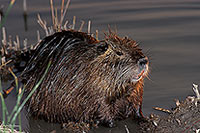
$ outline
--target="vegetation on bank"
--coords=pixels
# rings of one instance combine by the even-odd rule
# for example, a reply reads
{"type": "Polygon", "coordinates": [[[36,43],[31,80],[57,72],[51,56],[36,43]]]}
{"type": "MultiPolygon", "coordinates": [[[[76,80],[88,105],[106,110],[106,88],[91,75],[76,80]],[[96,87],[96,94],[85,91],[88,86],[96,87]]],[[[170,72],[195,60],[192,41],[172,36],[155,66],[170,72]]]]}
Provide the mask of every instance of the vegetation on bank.
{"type": "MultiPolygon", "coordinates": [[[[3,26],[5,23],[9,13],[15,2],[15,0],[11,0],[9,5],[4,14],[2,10],[1,12],[0,21],[0,28],[1,28],[3,33],[2,48],[0,52],[0,71],[6,71],[10,73],[13,76],[15,84],[14,90],[15,89],[17,93],[17,97],[16,104],[13,108],[12,112],[8,110],[7,107],[5,100],[4,95],[3,95],[6,88],[2,88],[1,78],[0,81],[0,95],[1,101],[2,117],[2,121],[0,125],[0,132],[8,133],[12,132],[13,133],[22,132],[21,123],[21,114],[20,114],[27,101],[28,101],[31,96],[39,86],[43,80],[50,66],[51,62],[49,62],[45,72],[40,80],[33,89],[24,100],[22,98],[24,94],[25,86],[23,87],[19,87],[18,83],[18,79],[16,75],[15,75],[10,67],[7,67],[7,63],[8,64],[13,61],[10,60],[6,61],[7,60],[5,56],[5,55],[9,54],[7,48],[7,43],[5,29],[3,26]],[[16,124],[17,122],[18,119],[18,124],[16,124]]],[[[16,45],[19,46],[19,44],[16,45]]],[[[16,50],[18,49],[13,49],[16,50]]]]}
{"type": "Polygon", "coordinates": [[[17,92],[17,99],[16,104],[10,114],[7,108],[5,100],[3,94],[3,89],[1,85],[1,79],[0,82],[0,93],[2,109],[2,123],[0,129],[0,131],[2,127],[3,128],[3,132],[9,131],[8,130],[12,132],[17,132],[13,129],[16,127],[18,127],[20,132],[22,132],[21,125],[21,117],[20,113],[25,105],[26,103],[39,86],[43,80],[51,64],[51,62],[49,62],[49,63],[45,71],[45,72],[40,80],[35,86],[31,92],[27,95],[25,99],[24,98],[22,102],[22,98],[24,94],[25,86],[23,88],[18,86],[18,79],[14,73],[13,73],[11,69],[9,69],[10,72],[13,76],[15,80],[15,88],[17,92]],[[16,125],[17,116],[18,118],[18,123],[20,124],[16,125]]]}

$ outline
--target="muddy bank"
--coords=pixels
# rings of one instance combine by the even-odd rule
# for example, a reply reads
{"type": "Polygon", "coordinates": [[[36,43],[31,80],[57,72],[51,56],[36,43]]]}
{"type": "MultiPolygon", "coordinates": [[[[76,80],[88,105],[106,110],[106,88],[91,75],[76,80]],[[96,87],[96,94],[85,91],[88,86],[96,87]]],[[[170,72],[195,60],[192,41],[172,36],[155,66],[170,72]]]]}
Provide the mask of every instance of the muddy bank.
{"type": "Polygon", "coordinates": [[[200,99],[193,97],[189,96],[185,99],[186,100],[179,103],[177,100],[176,105],[176,106],[172,111],[168,112],[170,114],[167,116],[161,116],[153,114],[152,114],[148,117],[146,122],[141,122],[140,125],[140,131],[143,132],[155,132],[162,133],[181,132],[194,132],[198,133],[200,130],[200,99]]]}

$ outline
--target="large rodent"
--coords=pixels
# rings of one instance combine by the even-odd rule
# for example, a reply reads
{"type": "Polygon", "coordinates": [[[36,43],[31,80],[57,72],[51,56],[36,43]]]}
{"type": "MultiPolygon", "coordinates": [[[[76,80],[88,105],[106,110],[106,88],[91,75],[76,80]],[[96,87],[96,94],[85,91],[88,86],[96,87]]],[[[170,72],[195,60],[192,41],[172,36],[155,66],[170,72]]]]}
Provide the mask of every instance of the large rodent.
{"type": "Polygon", "coordinates": [[[98,41],[93,37],[85,33],[69,30],[71,31],[66,31],[58,32],[42,40],[21,76],[26,87],[27,95],[40,80],[46,69],[49,61],[51,62],[48,72],[38,89],[34,93],[27,104],[30,112],[35,116],[42,118],[50,122],[67,123],[76,123],[74,124],[84,123],[91,125],[97,122],[111,126],[115,120],[122,119],[136,115],[142,116],[141,105],[142,107],[143,84],[143,80],[148,71],[148,60],[147,58],[138,47],[136,41],[126,38],[128,37],[122,38],[118,37],[115,33],[110,32],[106,35],[104,40],[98,41]]]}

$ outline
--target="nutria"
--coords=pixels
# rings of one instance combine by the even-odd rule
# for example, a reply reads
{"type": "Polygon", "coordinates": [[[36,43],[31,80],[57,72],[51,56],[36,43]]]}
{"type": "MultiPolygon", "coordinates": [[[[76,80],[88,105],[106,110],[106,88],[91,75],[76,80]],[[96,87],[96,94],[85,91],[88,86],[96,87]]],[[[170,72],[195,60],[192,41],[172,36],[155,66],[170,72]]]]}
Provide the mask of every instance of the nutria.
{"type": "Polygon", "coordinates": [[[115,120],[122,119],[132,116],[137,115],[142,117],[142,110],[143,80],[148,71],[148,59],[142,52],[135,41],[127,38],[128,37],[121,38],[111,31],[105,35],[105,39],[100,41],[91,36],[86,33],[71,30],[67,31],[58,32],[43,39],[36,49],[34,54],[31,58],[21,76],[23,83],[26,84],[26,93],[28,94],[39,81],[47,67],[48,62],[51,61],[51,64],[45,77],[38,89],[34,92],[27,105],[31,114],[37,117],[45,119],[49,122],[66,123],[72,123],[77,124],[84,123],[90,126],[96,122],[112,127],[115,120]]]}

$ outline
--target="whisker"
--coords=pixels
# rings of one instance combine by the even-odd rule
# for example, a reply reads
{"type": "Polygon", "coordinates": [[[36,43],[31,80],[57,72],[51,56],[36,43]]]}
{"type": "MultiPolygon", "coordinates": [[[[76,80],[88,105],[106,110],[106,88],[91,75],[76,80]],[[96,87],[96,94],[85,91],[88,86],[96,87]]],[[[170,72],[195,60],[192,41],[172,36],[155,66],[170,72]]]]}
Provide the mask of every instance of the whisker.
{"type": "Polygon", "coordinates": [[[145,76],[149,81],[154,82],[149,76],[148,72],[145,76]]]}

